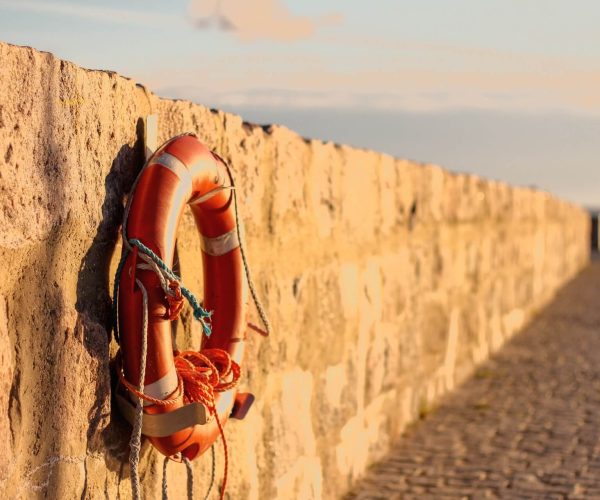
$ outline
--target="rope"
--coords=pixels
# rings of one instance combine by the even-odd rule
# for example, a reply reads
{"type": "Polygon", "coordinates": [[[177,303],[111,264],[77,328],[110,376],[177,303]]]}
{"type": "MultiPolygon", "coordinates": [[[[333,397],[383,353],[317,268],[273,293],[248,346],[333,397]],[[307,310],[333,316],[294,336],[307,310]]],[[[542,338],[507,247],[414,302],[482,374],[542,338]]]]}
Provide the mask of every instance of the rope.
{"type": "Polygon", "coordinates": [[[249,324],[254,330],[264,336],[269,336],[271,330],[271,326],[265,311],[259,298],[252,278],[243,243],[239,221],[237,197],[237,191],[235,188],[235,183],[231,168],[229,164],[219,157],[225,166],[231,182],[233,194],[236,229],[240,248],[240,252],[249,289],[254,303],[266,331],[264,331],[252,324],[249,324]]]}
{"type": "MultiPolygon", "coordinates": [[[[204,309],[194,294],[181,283],[181,278],[172,271],[161,258],[139,240],[134,238],[128,241],[130,248],[137,247],[139,251],[138,255],[145,261],[146,265],[138,265],[139,269],[154,271],[158,277],[162,288],[166,295],[169,303],[169,319],[172,320],[176,318],[182,307],[181,296],[186,298],[192,308],[194,318],[201,323],[204,335],[210,337],[212,331],[211,320],[213,312],[204,309]]],[[[120,284],[120,278],[129,250],[124,250],[121,259],[117,268],[113,292],[113,311],[115,311],[113,318],[114,324],[115,338],[119,343],[118,326],[118,292],[120,284]]]]}
{"type": "MultiPolygon", "coordinates": [[[[214,393],[228,391],[237,385],[240,375],[240,366],[232,360],[227,352],[220,349],[207,349],[200,352],[192,351],[186,351],[179,354],[174,360],[177,371],[184,381],[184,399],[185,403],[199,401],[207,408],[215,420],[223,443],[224,461],[223,484],[219,498],[223,499],[228,477],[228,466],[229,462],[227,441],[225,437],[224,430],[215,405],[214,393]]],[[[210,486],[214,480],[214,461],[213,463],[213,478],[210,486]]]]}
{"type": "Polygon", "coordinates": [[[211,447],[211,477],[208,489],[206,494],[204,498],[204,500],[208,500],[209,497],[214,484],[216,472],[216,468],[215,449],[213,444],[211,447]]]}
{"type": "MultiPolygon", "coordinates": [[[[193,485],[194,487],[193,469],[190,461],[184,457],[183,460],[186,466],[188,477],[187,486],[189,499],[193,500],[193,485]]],[[[162,491],[162,500],[168,500],[167,466],[171,460],[170,457],[164,457],[163,466],[162,491]]],[[[208,500],[214,483],[215,475],[215,455],[214,446],[211,446],[211,454],[212,462],[210,482],[204,500],[208,500]]]]}
{"type": "Polygon", "coordinates": [[[185,464],[187,471],[187,482],[188,496],[188,500],[193,500],[193,489],[194,485],[193,470],[192,465],[190,460],[185,457],[183,457],[183,461],[185,464]]]}
{"type": "MultiPolygon", "coordinates": [[[[161,274],[171,280],[171,283],[176,283],[180,289],[181,293],[188,301],[193,310],[193,315],[202,325],[204,334],[209,338],[211,334],[210,318],[212,317],[212,311],[208,311],[203,308],[193,293],[181,284],[181,278],[172,271],[161,258],[156,255],[151,249],[146,246],[138,239],[132,239],[128,242],[133,246],[137,247],[142,254],[142,258],[147,261],[148,257],[158,267],[159,271],[157,275],[161,274]]],[[[170,291],[163,286],[165,292],[169,297],[170,291]]]]}
{"type": "Polygon", "coordinates": [[[170,461],[169,457],[164,457],[163,465],[163,469],[162,490],[162,500],[168,500],[168,493],[167,472],[167,468],[168,464],[170,461]]]}
{"type": "MultiPolygon", "coordinates": [[[[138,468],[141,445],[141,436],[143,412],[143,398],[138,397],[134,424],[130,441],[130,462],[131,476],[132,496],[134,500],[140,500],[141,496],[138,468]]],[[[141,281],[135,279],[142,292],[143,302],[143,327],[142,342],[140,356],[140,377],[138,389],[139,393],[143,395],[146,365],[147,345],[148,313],[148,297],[147,292],[141,281]]]]}

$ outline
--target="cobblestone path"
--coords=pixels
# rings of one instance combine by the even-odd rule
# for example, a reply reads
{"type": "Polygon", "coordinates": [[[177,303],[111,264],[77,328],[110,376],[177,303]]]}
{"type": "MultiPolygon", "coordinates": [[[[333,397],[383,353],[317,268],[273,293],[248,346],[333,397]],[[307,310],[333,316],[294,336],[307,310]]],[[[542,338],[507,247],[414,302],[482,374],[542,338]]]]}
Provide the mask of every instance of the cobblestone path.
{"type": "Polygon", "coordinates": [[[434,411],[408,429],[385,460],[373,466],[362,481],[346,496],[346,500],[355,499],[555,498],[600,499],[600,260],[596,260],[561,291],[548,307],[496,355],[476,371],[474,377],[446,397],[434,411]]]}

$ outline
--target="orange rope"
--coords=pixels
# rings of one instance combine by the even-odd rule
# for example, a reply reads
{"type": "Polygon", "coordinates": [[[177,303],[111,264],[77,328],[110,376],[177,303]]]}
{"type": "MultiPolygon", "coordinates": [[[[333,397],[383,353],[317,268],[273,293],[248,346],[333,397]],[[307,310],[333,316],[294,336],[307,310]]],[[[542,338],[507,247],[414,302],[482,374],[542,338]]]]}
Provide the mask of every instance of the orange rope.
{"type": "Polygon", "coordinates": [[[199,402],[205,406],[216,420],[220,435],[223,443],[224,455],[224,475],[220,498],[223,499],[226,487],[228,474],[228,448],[223,428],[215,404],[215,393],[228,391],[237,385],[240,377],[240,366],[232,360],[228,352],[221,349],[205,349],[199,352],[191,351],[175,353],[174,362],[178,378],[178,388],[175,396],[169,399],[163,400],[153,398],[141,392],[126,379],[123,371],[120,350],[117,355],[117,370],[120,382],[131,392],[140,398],[153,404],[164,406],[173,404],[183,398],[185,404],[199,402]]]}
{"type": "Polygon", "coordinates": [[[176,281],[171,281],[168,286],[172,293],[173,294],[166,294],[167,303],[168,303],[167,311],[168,319],[172,321],[178,318],[184,304],[184,299],[181,291],[180,284],[176,281]]]}
{"type": "Polygon", "coordinates": [[[228,470],[228,449],[224,431],[215,406],[214,397],[214,392],[224,392],[233,388],[237,384],[240,377],[240,366],[232,360],[226,351],[219,349],[206,349],[200,352],[188,351],[180,353],[174,359],[176,369],[178,374],[184,381],[184,399],[186,403],[198,401],[208,408],[216,420],[223,444],[224,456],[224,475],[220,498],[223,500],[227,482],[228,470]]]}
{"type": "Polygon", "coordinates": [[[247,325],[248,327],[258,333],[262,336],[264,337],[268,337],[269,336],[269,332],[265,330],[250,322],[248,322],[247,325]]]}

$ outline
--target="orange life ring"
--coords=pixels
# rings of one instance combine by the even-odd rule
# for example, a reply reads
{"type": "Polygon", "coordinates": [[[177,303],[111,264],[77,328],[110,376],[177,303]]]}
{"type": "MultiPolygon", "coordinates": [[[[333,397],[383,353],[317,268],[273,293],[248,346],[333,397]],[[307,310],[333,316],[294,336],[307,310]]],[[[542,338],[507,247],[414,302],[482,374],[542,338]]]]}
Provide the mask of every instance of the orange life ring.
{"type": "MultiPolygon", "coordinates": [[[[168,266],[172,267],[178,222],[186,204],[190,205],[201,239],[204,276],[204,309],[214,311],[211,336],[204,339],[200,353],[186,353],[174,358],[171,336],[171,321],[181,309],[176,288],[172,297],[166,294],[159,275],[142,261],[138,247],[133,247],[122,267],[118,292],[118,319],[122,357],[121,379],[132,392],[140,377],[140,356],[144,325],[142,285],[147,296],[147,352],[143,394],[145,398],[144,419],[176,412],[183,413],[186,404],[182,391],[182,372],[187,364],[196,364],[204,353],[209,357],[208,362],[227,372],[241,364],[244,350],[247,292],[234,203],[230,173],[224,162],[190,133],[172,139],[158,149],[147,162],[137,181],[128,210],[125,239],[140,241],[168,266]],[[230,367],[222,368],[229,361],[209,353],[228,353],[232,363],[230,367]],[[170,404],[155,404],[167,400],[170,404]]],[[[193,423],[166,435],[164,430],[147,437],[160,452],[171,457],[180,454],[190,460],[207,450],[218,437],[231,412],[236,395],[235,381],[221,379],[221,391],[214,394],[215,417],[201,424],[187,413],[181,421],[193,423]]],[[[232,377],[220,370],[223,376],[232,377]]]]}

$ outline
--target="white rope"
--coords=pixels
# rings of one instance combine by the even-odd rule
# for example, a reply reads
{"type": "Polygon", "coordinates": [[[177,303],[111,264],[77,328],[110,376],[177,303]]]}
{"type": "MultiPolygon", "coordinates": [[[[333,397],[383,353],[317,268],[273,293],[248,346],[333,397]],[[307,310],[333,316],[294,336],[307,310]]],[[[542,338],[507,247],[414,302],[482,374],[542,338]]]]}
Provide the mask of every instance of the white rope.
{"type": "Polygon", "coordinates": [[[211,469],[211,477],[208,489],[206,494],[204,498],[204,500],[208,500],[209,497],[214,484],[216,472],[216,467],[215,448],[213,444],[211,447],[211,458],[212,462],[211,469]]]}
{"type": "Polygon", "coordinates": [[[167,466],[170,460],[168,456],[164,458],[163,467],[162,492],[162,500],[168,500],[168,494],[167,473],[167,466]]]}
{"type": "MultiPolygon", "coordinates": [[[[135,418],[130,443],[130,464],[131,474],[132,496],[134,500],[140,500],[141,496],[139,474],[138,469],[141,444],[141,436],[143,416],[143,402],[142,398],[138,397],[135,418]]],[[[148,299],[147,290],[139,279],[135,280],[142,293],[143,303],[143,317],[142,340],[140,359],[140,380],[138,388],[139,392],[143,394],[146,365],[147,349],[148,313],[148,299]]],[[[193,500],[193,491],[194,481],[192,464],[187,458],[182,457],[187,469],[187,475],[188,499],[193,500]]],[[[163,466],[162,496],[163,500],[168,500],[167,467],[170,458],[166,457],[163,466]]],[[[162,271],[154,262],[145,260],[149,264],[139,264],[136,268],[154,270],[159,277],[161,284],[164,279],[162,271]]],[[[213,453],[213,462],[211,480],[208,495],[214,481],[214,450],[211,446],[213,453]]],[[[144,253],[139,256],[145,257],[144,253]]]]}
{"type": "Polygon", "coordinates": [[[193,469],[191,461],[187,458],[183,456],[183,462],[185,463],[187,470],[187,482],[188,496],[188,500],[193,500],[193,492],[194,484],[193,469]]]}
{"type": "MultiPolygon", "coordinates": [[[[141,500],[140,483],[138,469],[141,444],[141,437],[143,413],[143,400],[139,396],[136,405],[136,411],[134,423],[130,440],[130,464],[131,476],[132,496],[134,500],[141,500]]],[[[136,282],[142,292],[143,304],[143,316],[142,341],[140,357],[140,378],[138,388],[139,393],[143,393],[146,367],[147,345],[148,315],[148,297],[147,292],[141,281],[136,278],[136,282]]]]}
{"type": "Polygon", "coordinates": [[[147,255],[142,252],[139,252],[138,255],[140,259],[144,260],[145,264],[138,264],[137,269],[154,271],[159,279],[161,287],[167,296],[174,296],[174,293],[169,286],[169,281],[176,281],[181,284],[181,281],[172,279],[172,275],[169,274],[162,269],[153,261],[151,257],[147,255]]]}
{"type": "MultiPolygon", "coordinates": [[[[216,472],[216,467],[215,450],[214,445],[210,447],[211,453],[211,474],[209,486],[204,498],[204,500],[208,500],[214,484],[216,472]]],[[[193,471],[191,463],[186,457],[182,459],[186,466],[188,477],[187,481],[188,499],[193,499],[193,490],[194,484],[193,471]]],[[[168,491],[167,468],[170,461],[170,457],[165,457],[163,463],[162,492],[162,500],[168,500],[168,491]]]]}

